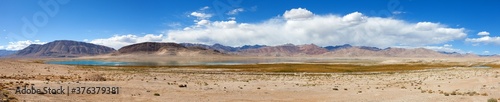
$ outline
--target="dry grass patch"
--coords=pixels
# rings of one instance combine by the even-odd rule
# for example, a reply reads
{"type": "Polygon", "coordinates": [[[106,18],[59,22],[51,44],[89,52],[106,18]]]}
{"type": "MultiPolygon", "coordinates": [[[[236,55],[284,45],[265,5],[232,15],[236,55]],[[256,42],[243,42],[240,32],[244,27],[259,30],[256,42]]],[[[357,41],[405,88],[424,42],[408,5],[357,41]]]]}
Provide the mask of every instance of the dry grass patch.
{"type": "Polygon", "coordinates": [[[484,66],[488,66],[492,68],[500,68],[500,65],[498,64],[488,64],[484,66]]]}
{"type": "Polygon", "coordinates": [[[395,71],[414,70],[418,70],[436,68],[443,68],[452,67],[455,65],[433,64],[402,64],[380,65],[367,65],[345,64],[310,64],[304,63],[306,64],[263,64],[241,65],[222,65],[200,66],[187,66],[185,67],[198,68],[205,68],[212,69],[216,68],[223,69],[238,69],[243,71],[256,72],[391,72],[395,71]]]}

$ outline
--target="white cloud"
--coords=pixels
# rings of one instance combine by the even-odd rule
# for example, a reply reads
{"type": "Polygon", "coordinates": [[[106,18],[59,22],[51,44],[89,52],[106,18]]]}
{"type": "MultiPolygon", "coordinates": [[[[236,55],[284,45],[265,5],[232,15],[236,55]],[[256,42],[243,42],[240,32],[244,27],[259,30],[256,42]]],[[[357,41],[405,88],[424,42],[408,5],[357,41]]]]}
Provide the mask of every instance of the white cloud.
{"type": "Polygon", "coordinates": [[[204,7],[203,7],[199,10],[206,10],[210,8],[211,7],[206,6],[204,7]]]}
{"type": "Polygon", "coordinates": [[[484,51],[483,54],[489,54],[491,52],[487,51],[484,51]]]}
{"type": "Polygon", "coordinates": [[[443,47],[452,47],[452,45],[450,44],[444,44],[443,47]]]}
{"type": "Polygon", "coordinates": [[[212,14],[204,13],[205,10],[210,8],[207,6],[206,6],[202,8],[198,11],[192,12],[192,13],[188,15],[189,16],[187,17],[192,16],[196,17],[196,20],[194,20],[195,25],[189,26],[190,27],[185,27],[184,30],[186,30],[198,28],[203,27],[209,24],[212,21],[208,20],[212,17],[212,14]]]}
{"type": "Polygon", "coordinates": [[[464,51],[462,51],[462,50],[449,47],[445,46],[426,46],[422,48],[424,48],[433,50],[437,51],[452,52],[464,53],[464,51]]]}
{"type": "Polygon", "coordinates": [[[232,10],[227,13],[227,15],[235,15],[239,13],[239,12],[243,12],[245,10],[242,8],[239,8],[232,10]]]}
{"type": "Polygon", "coordinates": [[[399,11],[393,11],[392,14],[397,15],[406,13],[407,12],[399,11]]]}
{"type": "Polygon", "coordinates": [[[441,46],[393,46],[391,47],[402,48],[411,48],[409,49],[418,48],[423,48],[432,50],[437,51],[451,52],[464,53],[466,53],[460,49],[452,48],[452,45],[450,44],[445,44],[441,46]]]}
{"type": "Polygon", "coordinates": [[[201,20],[202,19],[207,19],[213,16],[210,14],[199,12],[193,12],[189,15],[196,17],[201,20]]]}
{"type": "Polygon", "coordinates": [[[32,44],[44,44],[47,42],[42,42],[39,40],[35,40],[33,41],[29,40],[25,40],[25,41],[9,42],[10,43],[6,46],[1,46],[0,49],[11,50],[21,50],[27,47],[32,44]]]}
{"type": "Polygon", "coordinates": [[[178,22],[173,22],[166,25],[169,27],[174,28],[182,26],[182,24],[178,22]]]}
{"type": "Polygon", "coordinates": [[[490,33],[486,31],[481,31],[483,32],[480,32],[476,35],[483,36],[489,36],[490,34],[490,33]]]}
{"type": "Polygon", "coordinates": [[[468,38],[464,40],[467,42],[477,43],[475,44],[479,43],[484,43],[486,44],[491,43],[495,44],[500,45],[500,37],[493,37],[487,36],[483,36],[479,38],[468,38]]]}
{"type": "Polygon", "coordinates": [[[126,35],[114,35],[113,37],[102,39],[95,39],[89,42],[92,43],[102,45],[114,48],[118,50],[120,48],[124,46],[133,44],[137,43],[146,42],[161,42],[163,38],[163,36],[162,34],[156,35],[152,34],[148,34],[143,36],[142,37],[130,34],[126,35]]]}
{"type": "Polygon", "coordinates": [[[304,8],[296,8],[298,9],[293,9],[285,11],[285,13],[283,15],[284,18],[288,20],[303,20],[313,17],[313,13],[308,10],[304,8]]]}
{"type": "Polygon", "coordinates": [[[0,50],[4,50],[6,48],[4,46],[0,46],[0,50]]]}
{"type": "Polygon", "coordinates": [[[211,21],[208,20],[201,20],[197,22],[197,25],[201,25],[199,26],[204,25],[210,24],[208,23],[211,21]]]}
{"type": "Polygon", "coordinates": [[[343,18],[342,16],[342,21],[347,23],[348,24],[358,24],[366,21],[366,17],[364,17],[362,13],[356,12],[349,14],[344,16],[343,18]]]}
{"type": "Polygon", "coordinates": [[[428,22],[422,22],[412,23],[401,20],[391,18],[371,17],[366,16],[359,12],[355,12],[344,16],[332,15],[316,15],[304,8],[298,8],[285,11],[282,17],[276,17],[260,23],[239,23],[236,21],[213,21],[202,28],[190,28],[182,30],[169,30],[165,32],[166,36],[164,41],[185,42],[211,44],[218,43],[233,46],[239,46],[249,44],[256,44],[277,45],[289,43],[298,44],[306,44],[313,43],[321,46],[332,45],[346,44],[381,47],[402,46],[422,46],[446,43],[450,41],[464,38],[466,35],[464,28],[451,28],[438,23],[428,22]]]}

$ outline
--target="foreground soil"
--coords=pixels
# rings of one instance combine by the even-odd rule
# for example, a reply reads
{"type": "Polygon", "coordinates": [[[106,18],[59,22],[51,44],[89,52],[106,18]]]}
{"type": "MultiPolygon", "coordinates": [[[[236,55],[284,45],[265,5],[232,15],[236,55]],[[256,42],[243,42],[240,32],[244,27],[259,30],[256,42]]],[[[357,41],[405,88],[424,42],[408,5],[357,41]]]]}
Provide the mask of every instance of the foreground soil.
{"type": "Polygon", "coordinates": [[[0,97],[1,101],[130,101],[171,101],[175,102],[206,101],[300,101],[312,102],[317,101],[388,101],[399,102],[403,101],[410,102],[435,101],[470,101],[485,102],[489,100],[500,100],[500,62],[496,59],[397,59],[385,58],[374,61],[342,62],[344,63],[330,62],[299,64],[281,64],[237,66],[184,66],[178,67],[172,66],[150,67],[116,67],[82,66],[52,65],[43,63],[39,60],[13,59],[0,59],[0,86],[1,92],[0,97]],[[38,88],[49,87],[53,88],[98,87],[119,87],[119,93],[111,94],[52,94],[48,93],[24,94],[15,93],[17,88],[30,87],[38,88]]]}

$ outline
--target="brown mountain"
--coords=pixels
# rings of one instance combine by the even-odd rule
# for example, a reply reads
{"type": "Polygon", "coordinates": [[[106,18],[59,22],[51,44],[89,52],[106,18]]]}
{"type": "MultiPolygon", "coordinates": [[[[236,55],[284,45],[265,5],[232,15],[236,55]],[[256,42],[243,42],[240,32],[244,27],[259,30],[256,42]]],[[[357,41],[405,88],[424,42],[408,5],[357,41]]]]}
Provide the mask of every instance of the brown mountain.
{"type": "Polygon", "coordinates": [[[403,48],[388,48],[381,50],[374,50],[364,49],[360,47],[353,47],[349,48],[341,49],[329,52],[324,54],[325,56],[342,57],[458,57],[460,56],[444,54],[433,50],[422,48],[407,49],[403,48]]]}
{"type": "Polygon", "coordinates": [[[344,45],[340,46],[332,46],[323,48],[317,46],[313,44],[301,45],[285,44],[287,45],[273,46],[269,46],[255,49],[241,50],[236,53],[237,55],[250,56],[257,56],[280,57],[302,57],[306,56],[325,57],[478,57],[474,55],[452,54],[444,54],[440,52],[428,49],[422,48],[392,48],[380,49],[375,47],[357,46],[344,45]]]}
{"type": "Polygon", "coordinates": [[[37,44],[33,44],[17,52],[14,56],[17,57],[72,57],[89,56],[105,54],[107,54],[116,51],[112,48],[108,47],[89,43],[81,42],[66,40],[58,40],[51,42],[41,45],[37,44]]]}
{"type": "Polygon", "coordinates": [[[351,47],[347,48],[339,49],[323,54],[326,56],[343,57],[359,57],[363,56],[367,57],[374,56],[383,56],[383,54],[378,52],[378,51],[369,50],[360,48],[361,47],[351,47]]]}
{"type": "Polygon", "coordinates": [[[286,45],[274,46],[270,46],[253,49],[242,50],[238,52],[238,55],[251,56],[262,56],[275,57],[294,56],[308,56],[319,55],[328,52],[328,50],[324,48],[322,48],[316,45],[312,44],[301,45],[297,46],[292,44],[284,44],[286,45]]]}
{"type": "Polygon", "coordinates": [[[126,46],[119,49],[118,51],[118,55],[125,55],[129,54],[136,55],[140,54],[155,55],[177,56],[195,56],[214,55],[221,55],[225,54],[215,50],[196,46],[188,47],[175,43],[169,43],[149,42],[143,42],[145,43],[140,43],[126,46]]]}

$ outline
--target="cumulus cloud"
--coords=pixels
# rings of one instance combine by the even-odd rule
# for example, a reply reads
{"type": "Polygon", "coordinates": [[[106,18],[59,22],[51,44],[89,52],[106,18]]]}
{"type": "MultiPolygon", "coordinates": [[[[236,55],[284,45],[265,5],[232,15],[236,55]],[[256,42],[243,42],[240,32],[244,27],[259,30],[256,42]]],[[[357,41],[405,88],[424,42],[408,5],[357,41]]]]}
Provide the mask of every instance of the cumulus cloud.
{"type": "Polygon", "coordinates": [[[296,8],[298,9],[293,9],[285,11],[285,13],[283,15],[284,18],[288,20],[302,20],[307,19],[313,17],[313,13],[308,10],[304,8],[296,8]]]}
{"type": "Polygon", "coordinates": [[[483,36],[489,36],[490,34],[490,33],[486,31],[481,31],[483,32],[480,32],[476,35],[483,36]]]}
{"type": "Polygon", "coordinates": [[[361,23],[366,21],[366,17],[364,17],[362,13],[356,12],[349,14],[344,16],[343,18],[342,16],[342,21],[347,23],[350,24],[356,24],[361,23]]]}
{"type": "Polygon", "coordinates": [[[209,24],[210,21],[208,20],[201,20],[196,23],[196,24],[200,26],[202,25],[206,25],[209,24]]]}
{"type": "Polygon", "coordinates": [[[162,34],[156,35],[152,34],[148,34],[143,36],[138,36],[130,34],[126,35],[114,35],[113,37],[102,39],[95,39],[91,41],[90,42],[90,43],[102,45],[111,47],[115,49],[118,49],[124,46],[133,44],[137,43],[146,42],[161,42],[163,38],[163,36],[162,34]]]}
{"type": "Polygon", "coordinates": [[[239,8],[232,10],[227,13],[227,15],[235,15],[239,13],[239,12],[243,12],[245,10],[242,8],[239,8]]]}
{"type": "Polygon", "coordinates": [[[464,28],[451,28],[439,23],[427,22],[419,22],[413,23],[391,18],[371,17],[366,16],[359,12],[355,12],[342,16],[329,14],[323,15],[316,15],[304,8],[297,8],[285,11],[283,15],[258,23],[240,23],[234,20],[228,21],[213,21],[209,23],[204,27],[200,28],[192,28],[181,30],[169,30],[165,32],[166,37],[164,41],[185,42],[211,44],[218,43],[233,46],[239,46],[251,44],[279,45],[288,43],[299,44],[306,44],[313,43],[321,46],[345,44],[359,45],[380,47],[403,46],[422,46],[440,44],[454,40],[463,39],[466,35],[464,28]]]}
{"type": "Polygon", "coordinates": [[[199,12],[193,12],[189,15],[199,18],[197,19],[206,19],[212,17],[212,15],[210,14],[199,12]]]}
{"type": "Polygon", "coordinates": [[[43,42],[39,40],[33,40],[35,41],[28,40],[24,40],[26,41],[8,42],[10,43],[6,46],[1,46],[0,49],[9,50],[21,50],[27,47],[32,44],[44,44],[47,42],[43,42]]]}
{"type": "Polygon", "coordinates": [[[475,44],[479,43],[482,43],[487,44],[492,43],[498,45],[500,45],[500,37],[493,37],[487,36],[483,36],[479,38],[469,38],[465,39],[466,42],[477,43],[475,44]]]}
{"type": "Polygon", "coordinates": [[[203,13],[206,12],[204,11],[210,8],[207,6],[206,6],[202,8],[197,11],[193,12],[192,13],[188,15],[188,17],[192,16],[196,17],[196,20],[194,20],[195,25],[189,26],[184,28],[184,30],[189,30],[191,29],[203,27],[209,24],[210,22],[210,20],[209,20],[212,16],[212,14],[207,13],[203,13]]]}

